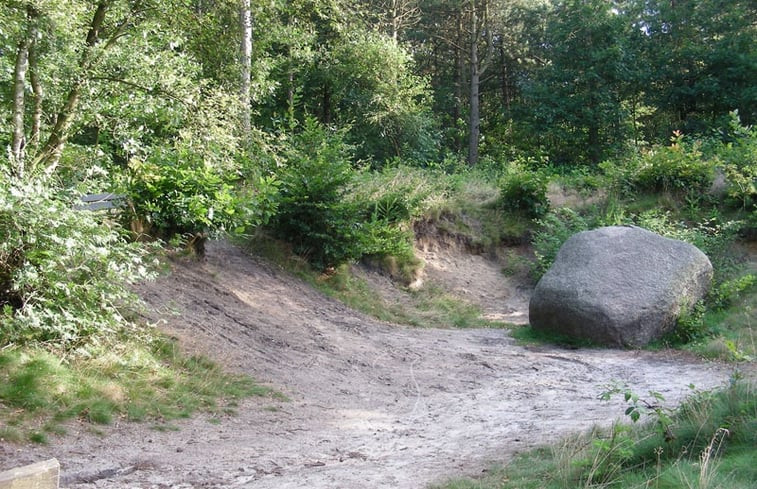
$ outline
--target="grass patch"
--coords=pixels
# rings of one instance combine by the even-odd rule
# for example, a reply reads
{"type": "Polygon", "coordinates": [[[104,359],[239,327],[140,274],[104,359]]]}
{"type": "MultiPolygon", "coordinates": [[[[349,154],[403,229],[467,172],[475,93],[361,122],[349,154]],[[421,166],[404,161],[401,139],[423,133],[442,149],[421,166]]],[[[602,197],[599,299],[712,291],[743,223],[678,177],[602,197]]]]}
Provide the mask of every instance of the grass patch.
{"type": "Polygon", "coordinates": [[[706,358],[728,361],[751,361],[757,358],[757,338],[755,338],[755,319],[757,308],[757,287],[753,286],[748,290],[744,291],[726,309],[707,310],[702,317],[703,329],[711,333],[708,337],[684,347],[706,358]]]}
{"type": "Polygon", "coordinates": [[[757,397],[754,384],[743,380],[733,380],[728,386],[716,391],[696,392],[671,415],[670,433],[666,434],[655,422],[631,425],[617,424],[608,429],[597,429],[565,439],[561,442],[520,454],[504,467],[496,467],[488,471],[485,477],[474,479],[459,479],[434,487],[438,489],[499,489],[638,488],[661,489],[696,488],[752,489],[757,477],[757,405],[757,397]]]}
{"type": "Polygon", "coordinates": [[[118,420],[138,421],[153,420],[163,423],[174,419],[185,418],[199,411],[220,412],[240,399],[251,396],[282,397],[266,387],[262,387],[246,376],[226,373],[217,365],[203,357],[183,355],[173,340],[147,332],[136,334],[131,333],[105,343],[92,343],[72,353],[53,351],[40,347],[6,347],[0,354],[0,439],[16,442],[26,439],[38,443],[45,443],[49,435],[65,434],[63,423],[74,418],[95,425],[106,425],[118,420]]]}

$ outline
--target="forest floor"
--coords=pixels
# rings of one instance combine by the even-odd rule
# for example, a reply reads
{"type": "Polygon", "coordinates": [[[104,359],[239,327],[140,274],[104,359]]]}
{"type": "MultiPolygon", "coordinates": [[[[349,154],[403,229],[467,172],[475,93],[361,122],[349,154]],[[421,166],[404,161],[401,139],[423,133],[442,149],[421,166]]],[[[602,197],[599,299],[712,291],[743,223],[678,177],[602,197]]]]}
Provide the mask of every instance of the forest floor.
{"type": "MultiPolygon", "coordinates": [[[[18,465],[55,457],[62,463],[63,487],[76,488],[377,488],[414,489],[455,476],[478,474],[494,461],[597,424],[607,425],[624,413],[622,398],[607,403],[596,399],[607,384],[622,381],[644,396],[650,390],[661,392],[672,406],[688,394],[690,383],[703,390],[726,383],[734,366],[702,361],[679,351],[625,351],[609,349],[572,350],[549,346],[520,346],[505,329],[416,329],[379,322],[322,295],[288,273],[223,241],[209,244],[206,262],[176,261],[173,273],[140,287],[154,321],[191,353],[203,353],[233,371],[245,372],[289,398],[254,398],[243,401],[234,415],[202,415],[172,423],[171,429],[156,429],[154,424],[121,422],[95,433],[90,424],[72,424],[67,435],[42,446],[5,446],[0,452],[18,465]]],[[[502,263],[429,243],[420,250],[426,262],[426,279],[441,282],[461,296],[480,304],[488,317],[526,323],[529,284],[502,273],[502,263]]],[[[399,300],[403,294],[377,274],[369,278],[399,300]]]]}

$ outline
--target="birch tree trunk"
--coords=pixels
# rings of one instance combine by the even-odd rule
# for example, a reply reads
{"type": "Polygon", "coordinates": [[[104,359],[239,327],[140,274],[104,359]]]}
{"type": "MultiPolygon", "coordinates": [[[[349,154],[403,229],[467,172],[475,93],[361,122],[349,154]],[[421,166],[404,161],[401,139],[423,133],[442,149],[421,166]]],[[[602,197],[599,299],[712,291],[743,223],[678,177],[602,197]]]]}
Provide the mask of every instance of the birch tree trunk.
{"type": "Polygon", "coordinates": [[[37,32],[37,13],[30,5],[27,9],[28,31],[19,43],[14,70],[13,106],[12,113],[12,136],[11,145],[12,173],[19,178],[23,178],[25,171],[25,126],[24,122],[25,114],[25,105],[26,77],[29,65],[29,55],[30,47],[37,32]]]}
{"type": "Polygon", "coordinates": [[[28,145],[35,154],[39,150],[40,136],[42,117],[42,106],[44,95],[42,85],[39,78],[38,49],[36,37],[31,42],[29,53],[29,76],[34,96],[33,100],[34,104],[32,115],[32,125],[28,145]]]}

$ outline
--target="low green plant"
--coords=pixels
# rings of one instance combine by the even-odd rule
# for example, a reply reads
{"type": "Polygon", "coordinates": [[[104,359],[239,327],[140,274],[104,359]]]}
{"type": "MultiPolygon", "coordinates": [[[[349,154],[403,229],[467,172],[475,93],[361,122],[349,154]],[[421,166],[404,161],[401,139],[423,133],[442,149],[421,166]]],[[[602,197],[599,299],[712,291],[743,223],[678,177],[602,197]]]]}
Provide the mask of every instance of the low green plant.
{"type": "Polygon", "coordinates": [[[598,345],[589,340],[567,335],[546,331],[537,330],[529,325],[523,325],[521,326],[512,326],[510,329],[510,336],[522,344],[527,345],[549,344],[552,345],[557,345],[572,349],[597,347],[598,345]]]}
{"type": "Polygon", "coordinates": [[[578,213],[568,208],[560,208],[552,211],[537,222],[538,230],[533,234],[532,242],[536,259],[534,274],[538,280],[551,266],[555,259],[560,248],[572,235],[590,228],[590,224],[578,213]]]}
{"type": "Polygon", "coordinates": [[[360,210],[353,202],[347,202],[344,197],[355,174],[350,161],[351,148],[344,142],[344,134],[340,132],[331,132],[310,119],[286,150],[286,165],[278,174],[281,185],[277,213],[271,221],[270,228],[274,236],[292,244],[295,251],[321,270],[361,257],[360,210]]]}
{"type": "Polygon", "coordinates": [[[238,184],[239,177],[237,173],[213,166],[204,161],[201,154],[192,152],[187,148],[178,146],[174,148],[154,148],[146,159],[132,158],[121,179],[120,188],[129,198],[129,206],[124,216],[137,236],[145,235],[170,241],[180,241],[193,246],[200,255],[203,251],[202,244],[208,236],[222,232],[237,232],[266,223],[276,211],[277,181],[270,176],[253,179],[243,187],[238,184]]]}
{"type": "Polygon", "coordinates": [[[500,181],[500,204],[503,209],[513,211],[521,212],[532,218],[538,218],[546,214],[549,209],[549,202],[547,198],[547,189],[548,179],[541,171],[529,169],[521,162],[515,162],[510,165],[500,181]]]}
{"type": "Polygon", "coordinates": [[[746,292],[754,288],[757,283],[757,275],[752,273],[748,273],[743,275],[722,281],[711,291],[708,300],[712,307],[718,309],[724,309],[729,306],[746,292]]]}
{"type": "Polygon", "coordinates": [[[624,466],[633,455],[633,449],[634,441],[631,435],[631,427],[615,422],[609,430],[609,436],[597,436],[591,439],[591,448],[585,457],[573,461],[577,474],[575,478],[577,487],[593,487],[611,483],[617,479],[624,466]]]}
{"type": "Polygon", "coordinates": [[[353,149],[345,143],[343,132],[332,132],[309,119],[285,150],[286,166],[279,172],[280,188],[277,214],[272,218],[269,228],[274,236],[291,244],[296,252],[321,271],[355,261],[366,255],[393,255],[408,258],[412,255],[411,236],[404,225],[409,218],[412,205],[401,192],[383,192],[375,198],[364,199],[351,195],[352,187],[358,176],[350,161],[353,149]]]}
{"type": "Polygon", "coordinates": [[[634,184],[637,190],[644,191],[669,192],[678,193],[696,192],[701,193],[707,191],[714,176],[714,165],[702,157],[698,142],[690,143],[684,140],[683,133],[675,132],[671,138],[671,144],[667,146],[656,148],[644,155],[634,177],[634,184]]]}
{"type": "Polygon", "coordinates": [[[747,127],[742,125],[737,112],[730,113],[729,133],[724,140],[719,140],[712,151],[714,159],[722,166],[725,178],[727,196],[730,203],[745,210],[755,209],[757,205],[757,127],[747,127]]]}
{"type": "Polygon", "coordinates": [[[711,335],[712,332],[704,320],[705,314],[707,309],[704,301],[698,301],[692,308],[684,307],[676,321],[676,327],[665,336],[665,342],[675,346],[681,346],[695,341],[699,341],[711,335]]]}
{"type": "Polygon", "coordinates": [[[23,437],[33,438],[36,434],[57,435],[65,431],[59,425],[72,417],[93,424],[110,424],[119,419],[134,421],[150,420],[163,422],[186,417],[197,411],[219,412],[239,399],[251,396],[268,396],[283,399],[278,393],[256,384],[250,377],[224,373],[219,366],[205,358],[184,355],[173,341],[146,329],[80,345],[77,351],[66,355],[39,347],[8,347],[0,352],[0,417],[4,424],[15,428],[0,433],[7,441],[22,441],[23,437]],[[45,425],[44,432],[36,430],[41,423],[45,425]]]}
{"type": "Polygon", "coordinates": [[[648,397],[642,397],[625,384],[613,383],[607,387],[599,396],[599,400],[608,401],[616,395],[620,394],[628,405],[623,414],[629,417],[633,423],[637,423],[644,418],[652,421],[657,433],[667,441],[672,441],[675,437],[672,430],[673,422],[672,418],[673,414],[673,410],[664,405],[665,399],[663,395],[656,391],[648,391],[648,397]]]}
{"type": "Polygon", "coordinates": [[[0,346],[12,343],[47,342],[71,346],[92,335],[109,333],[127,325],[124,315],[140,303],[135,295],[129,291],[128,285],[152,277],[155,262],[150,259],[144,246],[128,242],[119,226],[105,220],[103,216],[91,212],[74,210],[75,197],[45,181],[22,182],[0,173],[0,256],[0,346]]]}

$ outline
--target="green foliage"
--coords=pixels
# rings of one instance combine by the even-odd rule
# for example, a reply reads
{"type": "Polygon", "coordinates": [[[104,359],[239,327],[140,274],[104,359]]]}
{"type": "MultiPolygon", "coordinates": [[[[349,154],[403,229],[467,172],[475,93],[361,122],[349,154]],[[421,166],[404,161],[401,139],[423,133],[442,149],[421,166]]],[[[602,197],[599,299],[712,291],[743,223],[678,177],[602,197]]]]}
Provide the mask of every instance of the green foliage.
{"type": "Polygon", "coordinates": [[[278,174],[281,183],[277,214],[272,219],[270,229],[276,237],[292,244],[295,251],[320,270],[357,260],[366,255],[392,255],[406,257],[412,257],[411,236],[401,225],[409,216],[410,211],[404,197],[396,192],[383,194],[367,200],[350,198],[350,190],[359,173],[351,166],[350,157],[352,149],[344,140],[344,132],[331,132],[309,119],[303,129],[285,149],[286,165],[278,174]]]}
{"type": "Polygon", "coordinates": [[[543,331],[537,330],[528,325],[511,328],[511,336],[523,345],[536,345],[543,344],[558,345],[566,348],[575,349],[582,348],[582,349],[600,346],[586,339],[576,337],[548,331],[543,331]]]}
{"type": "Polygon", "coordinates": [[[131,159],[123,186],[131,201],[132,219],[146,221],[147,233],[159,237],[169,239],[177,235],[186,235],[215,230],[222,230],[236,227],[237,210],[232,185],[220,175],[217,169],[207,165],[194,154],[174,149],[155,149],[146,161],[131,159]]]}
{"type": "Polygon", "coordinates": [[[536,278],[541,277],[551,266],[555,259],[560,248],[568,238],[581,231],[587,231],[590,227],[586,220],[573,210],[566,208],[561,208],[551,212],[538,222],[539,228],[534,234],[532,242],[537,260],[534,272],[536,278]]]}
{"type": "Polygon", "coordinates": [[[713,178],[713,165],[702,158],[702,154],[696,144],[690,145],[685,142],[682,134],[677,132],[671,139],[671,146],[654,149],[644,155],[636,171],[634,179],[634,184],[639,191],[649,191],[682,193],[691,192],[700,194],[708,190],[713,178]]]}
{"type": "Polygon", "coordinates": [[[359,258],[361,254],[359,228],[362,223],[359,217],[359,211],[353,203],[345,202],[344,196],[354,175],[349,159],[351,148],[343,141],[343,133],[333,133],[309,119],[301,134],[297,135],[286,150],[286,166],[277,174],[281,184],[278,212],[271,221],[270,228],[275,236],[292,244],[295,252],[303,256],[318,268],[323,269],[359,258]]]}
{"type": "Polygon", "coordinates": [[[718,284],[710,294],[708,301],[715,309],[724,309],[729,306],[745,292],[753,288],[757,283],[757,275],[750,273],[725,280],[718,284]]]}
{"type": "Polygon", "coordinates": [[[676,321],[676,327],[669,333],[665,337],[665,341],[675,346],[685,345],[685,344],[701,340],[706,337],[712,334],[704,320],[704,316],[706,312],[706,307],[703,301],[699,301],[690,309],[684,307],[676,321]]]}
{"type": "Polygon", "coordinates": [[[666,439],[664,441],[671,441],[674,437],[672,432],[673,418],[672,420],[673,410],[664,406],[665,398],[658,392],[650,390],[647,398],[643,398],[626,385],[616,383],[607,387],[607,389],[600,394],[599,399],[604,401],[608,401],[614,396],[618,394],[622,394],[624,400],[628,405],[624,413],[627,416],[635,423],[639,422],[643,417],[652,420],[658,435],[666,439]]]}
{"type": "Polygon", "coordinates": [[[514,161],[508,168],[505,174],[500,181],[500,196],[501,206],[507,210],[522,212],[532,218],[538,218],[544,216],[549,208],[549,202],[546,196],[548,179],[542,172],[528,169],[524,163],[514,161]]]}
{"type": "Polygon", "coordinates": [[[601,0],[579,1],[555,2],[554,7],[546,13],[547,19],[543,31],[535,30],[532,41],[537,48],[533,54],[538,59],[550,60],[545,63],[536,63],[522,87],[524,105],[520,120],[525,121],[530,132],[527,137],[536,139],[538,144],[546,150],[555,162],[573,164],[582,162],[595,164],[624,146],[629,128],[627,124],[617,122],[627,120],[625,107],[621,103],[628,76],[634,71],[633,50],[624,45],[629,26],[624,24],[622,17],[613,13],[611,4],[601,0]]]}
{"type": "Polygon", "coordinates": [[[645,118],[645,131],[653,137],[659,137],[673,129],[679,129],[691,134],[696,133],[704,134],[727,118],[728,112],[736,109],[747,118],[749,124],[754,123],[757,94],[754,89],[757,53],[754,44],[754,3],[747,0],[731,0],[728,9],[722,9],[722,3],[716,0],[702,0],[682,9],[679,4],[661,0],[649,2],[637,2],[638,22],[645,26],[645,35],[638,38],[647,69],[642,70],[639,88],[644,92],[642,96],[656,111],[645,118]]]}
{"type": "Polygon", "coordinates": [[[718,141],[713,151],[713,158],[722,165],[727,187],[727,196],[731,203],[747,211],[757,211],[757,128],[742,126],[737,111],[730,114],[729,132],[725,135],[725,142],[718,141]]]}
{"type": "Polygon", "coordinates": [[[135,231],[163,239],[190,238],[196,235],[212,235],[224,232],[240,232],[266,223],[275,212],[278,181],[271,177],[260,177],[256,180],[249,180],[244,188],[239,186],[237,176],[206,164],[194,154],[174,149],[156,149],[146,161],[132,159],[120,186],[129,197],[130,203],[128,218],[135,231]]]}
{"type": "Polygon", "coordinates": [[[579,473],[577,482],[581,485],[590,487],[609,483],[616,479],[624,466],[633,454],[633,441],[630,427],[616,422],[610,429],[610,435],[606,437],[600,436],[592,439],[591,448],[587,457],[573,461],[579,473]]]}
{"type": "Polygon", "coordinates": [[[102,217],[90,212],[73,210],[74,200],[42,181],[20,182],[0,172],[0,233],[3,237],[0,247],[0,279],[2,290],[0,304],[3,308],[0,343],[42,341],[72,345],[88,336],[110,332],[126,324],[123,313],[139,302],[126,285],[152,277],[143,246],[127,243],[119,227],[103,221],[102,217]]]}
{"type": "MultiPolygon", "coordinates": [[[[430,111],[430,100],[427,80],[413,73],[414,62],[411,55],[405,48],[388,37],[374,32],[363,32],[357,28],[331,45],[310,77],[313,82],[318,82],[311,89],[329,92],[329,102],[315,99],[319,104],[328,103],[322,110],[329,110],[335,122],[349,129],[345,135],[346,140],[354,145],[356,155],[362,159],[372,159],[379,163],[398,157],[420,161],[429,161],[438,154],[437,136],[433,117],[430,111]]],[[[327,123],[332,123],[327,119],[321,119],[327,123]]]]}
{"type": "Polygon", "coordinates": [[[640,193],[655,193],[666,192],[677,196],[690,195],[700,197],[708,192],[714,177],[716,162],[705,158],[700,148],[701,143],[697,141],[689,144],[681,133],[674,133],[669,146],[656,146],[638,155],[627,157],[616,163],[607,161],[600,164],[605,176],[608,187],[621,196],[630,196],[640,193]]]}

